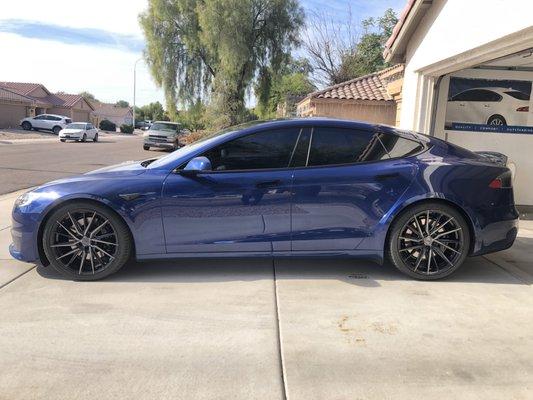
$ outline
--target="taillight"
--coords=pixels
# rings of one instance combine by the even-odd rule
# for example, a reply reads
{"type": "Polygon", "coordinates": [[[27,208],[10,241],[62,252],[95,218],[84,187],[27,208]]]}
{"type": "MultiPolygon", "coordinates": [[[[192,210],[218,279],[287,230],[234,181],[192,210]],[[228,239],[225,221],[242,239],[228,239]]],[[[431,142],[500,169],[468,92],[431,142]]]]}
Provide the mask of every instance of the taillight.
{"type": "Polygon", "coordinates": [[[515,110],[518,112],[529,112],[529,106],[522,106],[524,107],[520,107],[515,110]]]}
{"type": "Polygon", "coordinates": [[[512,186],[512,176],[511,171],[507,171],[495,178],[489,183],[489,187],[493,189],[511,188],[512,186]]]}

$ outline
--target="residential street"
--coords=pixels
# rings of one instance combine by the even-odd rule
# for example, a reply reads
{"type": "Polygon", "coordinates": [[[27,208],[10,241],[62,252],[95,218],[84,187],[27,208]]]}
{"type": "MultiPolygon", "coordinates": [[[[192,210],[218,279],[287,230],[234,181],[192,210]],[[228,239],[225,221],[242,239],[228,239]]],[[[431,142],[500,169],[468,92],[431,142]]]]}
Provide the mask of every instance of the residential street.
{"type": "Polygon", "coordinates": [[[14,144],[0,144],[0,194],[4,194],[38,185],[46,182],[75,174],[85,172],[128,160],[144,159],[166,153],[155,151],[150,152],[142,150],[142,136],[125,136],[101,134],[99,142],[70,142],[62,143],[57,140],[49,139],[28,141],[24,140],[19,141],[14,144]]]}

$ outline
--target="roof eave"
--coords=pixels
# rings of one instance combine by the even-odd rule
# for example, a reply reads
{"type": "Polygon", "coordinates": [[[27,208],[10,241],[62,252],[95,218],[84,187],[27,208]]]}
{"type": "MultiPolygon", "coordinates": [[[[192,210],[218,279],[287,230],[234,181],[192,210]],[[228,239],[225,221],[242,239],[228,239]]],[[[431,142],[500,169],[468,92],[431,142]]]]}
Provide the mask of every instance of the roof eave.
{"type": "Polygon", "coordinates": [[[385,46],[383,54],[385,61],[392,63],[401,63],[405,62],[405,52],[407,45],[419,22],[433,3],[433,0],[409,0],[397,24],[394,29],[392,34],[385,46]]]}

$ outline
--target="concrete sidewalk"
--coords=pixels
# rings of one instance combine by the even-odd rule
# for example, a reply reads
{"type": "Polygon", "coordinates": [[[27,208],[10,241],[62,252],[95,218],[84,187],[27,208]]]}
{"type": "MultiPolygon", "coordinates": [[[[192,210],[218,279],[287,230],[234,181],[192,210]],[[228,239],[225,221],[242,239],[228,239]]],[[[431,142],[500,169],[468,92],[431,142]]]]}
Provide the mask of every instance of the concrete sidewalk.
{"type": "Polygon", "coordinates": [[[531,283],[533,276],[533,223],[521,223],[520,236],[512,249],[494,255],[469,259],[463,268],[450,279],[436,282],[421,282],[408,279],[390,267],[362,261],[326,259],[308,260],[256,260],[185,260],[168,262],[132,263],[105,281],[82,283],[63,280],[49,268],[39,268],[10,259],[7,250],[9,238],[9,212],[18,193],[0,197],[0,399],[33,398],[92,399],[96,398],[179,399],[403,399],[528,399],[533,397],[533,304],[531,283]]]}

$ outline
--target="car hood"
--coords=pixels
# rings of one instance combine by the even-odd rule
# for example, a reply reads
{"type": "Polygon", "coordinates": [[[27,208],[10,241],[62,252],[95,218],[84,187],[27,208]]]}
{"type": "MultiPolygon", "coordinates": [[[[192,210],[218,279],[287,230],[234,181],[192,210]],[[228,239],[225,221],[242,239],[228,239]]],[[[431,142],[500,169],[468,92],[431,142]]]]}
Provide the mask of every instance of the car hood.
{"type": "Polygon", "coordinates": [[[116,177],[138,175],[144,173],[147,169],[141,165],[141,161],[136,161],[132,160],[109,166],[88,172],[84,174],[90,176],[101,175],[105,175],[111,177],[116,177]]]}
{"type": "Polygon", "coordinates": [[[61,133],[68,134],[74,134],[83,133],[83,130],[79,129],[63,129],[62,128],[61,133]]]}

